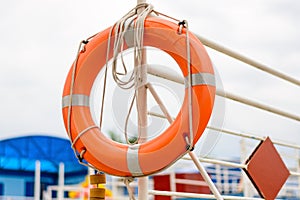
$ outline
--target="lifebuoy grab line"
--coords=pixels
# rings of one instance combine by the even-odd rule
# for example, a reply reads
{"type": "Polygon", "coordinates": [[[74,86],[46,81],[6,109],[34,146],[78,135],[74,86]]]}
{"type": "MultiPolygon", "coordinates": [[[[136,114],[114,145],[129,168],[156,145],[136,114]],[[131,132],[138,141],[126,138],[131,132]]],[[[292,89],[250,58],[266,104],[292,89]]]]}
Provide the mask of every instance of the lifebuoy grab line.
{"type": "MultiPolygon", "coordinates": [[[[64,123],[73,146],[80,159],[85,161],[90,165],[99,170],[112,175],[124,177],[137,177],[150,175],[164,169],[172,164],[188,152],[196,143],[204,131],[209,120],[212,111],[215,95],[215,81],[213,67],[208,55],[205,49],[199,40],[189,31],[190,63],[191,71],[190,78],[187,63],[185,28],[182,28],[182,34],[178,34],[178,25],[167,20],[155,17],[149,17],[145,20],[144,27],[144,34],[143,38],[144,46],[149,46],[157,48],[169,54],[178,64],[186,81],[185,94],[182,106],[177,116],[173,122],[165,131],[155,138],[142,144],[131,145],[118,143],[106,137],[92,119],[90,108],[90,95],[92,87],[97,75],[106,63],[106,51],[108,46],[113,46],[113,35],[109,45],[108,42],[110,27],[94,36],[85,46],[72,66],[66,80],[63,93],[62,108],[64,123]],[[191,89],[192,122],[193,138],[190,138],[189,119],[188,90],[191,89]],[[190,145],[188,141],[194,141],[190,145]]],[[[111,50],[108,54],[110,60],[112,56],[111,50]]],[[[125,43],[124,50],[128,48],[125,43]]]]}

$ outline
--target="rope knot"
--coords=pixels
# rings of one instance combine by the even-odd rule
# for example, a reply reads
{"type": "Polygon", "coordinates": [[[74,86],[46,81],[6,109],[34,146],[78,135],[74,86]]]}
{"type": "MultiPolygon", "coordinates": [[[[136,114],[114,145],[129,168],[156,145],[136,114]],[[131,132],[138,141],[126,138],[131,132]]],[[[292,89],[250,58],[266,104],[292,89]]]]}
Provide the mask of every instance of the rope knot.
{"type": "Polygon", "coordinates": [[[126,177],[124,180],[124,184],[126,185],[129,195],[130,200],[135,200],[134,193],[134,192],[130,186],[129,184],[134,181],[134,178],[132,177],[126,177]]]}

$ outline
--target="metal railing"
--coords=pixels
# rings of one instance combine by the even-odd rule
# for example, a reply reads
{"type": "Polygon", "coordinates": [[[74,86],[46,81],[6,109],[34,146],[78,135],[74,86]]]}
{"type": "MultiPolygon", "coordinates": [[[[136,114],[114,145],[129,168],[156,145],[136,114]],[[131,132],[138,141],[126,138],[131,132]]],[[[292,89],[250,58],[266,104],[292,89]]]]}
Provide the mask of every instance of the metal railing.
{"type": "MultiPolygon", "coordinates": [[[[297,86],[300,86],[300,81],[290,76],[278,71],[271,68],[245,56],[230,49],[220,45],[205,38],[200,36],[197,36],[201,41],[204,45],[221,53],[236,59],[250,66],[272,75],[278,78],[286,81],[297,86]]],[[[300,116],[292,113],[287,112],[269,105],[258,102],[249,99],[226,91],[217,90],[216,94],[221,97],[244,104],[248,106],[254,107],[265,111],[294,120],[298,122],[300,121],[300,116]]],[[[183,84],[184,82],[183,77],[169,71],[164,70],[153,65],[148,67],[148,73],[155,76],[169,80],[174,82],[183,84]]],[[[263,141],[265,137],[258,136],[254,134],[238,132],[238,131],[229,130],[218,127],[208,126],[207,128],[224,134],[228,134],[244,138],[263,141]]],[[[157,195],[161,195],[183,197],[211,198],[215,198],[215,195],[188,194],[166,191],[157,191],[151,190],[148,194],[157,195]]],[[[246,165],[242,163],[237,163],[215,159],[203,158],[198,158],[200,162],[212,163],[218,165],[234,167],[244,169],[246,165]]],[[[288,188],[283,190],[290,191],[291,189],[298,190],[300,189],[300,159],[298,153],[298,157],[295,157],[298,166],[290,171],[290,176],[295,176],[296,184],[292,186],[285,186],[288,188]]],[[[300,145],[283,142],[274,140],[273,142],[275,145],[296,149],[299,153],[300,145]]],[[[157,117],[165,118],[166,117],[158,113],[150,112],[147,114],[157,117]]],[[[228,198],[235,199],[236,197],[223,196],[224,199],[228,198]]],[[[252,199],[252,197],[243,197],[243,199],[252,199]]],[[[184,157],[184,159],[192,159],[188,157],[184,157]]],[[[298,198],[300,198],[300,194],[296,194],[298,198]]],[[[242,199],[240,196],[236,199],[242,199]]]]}

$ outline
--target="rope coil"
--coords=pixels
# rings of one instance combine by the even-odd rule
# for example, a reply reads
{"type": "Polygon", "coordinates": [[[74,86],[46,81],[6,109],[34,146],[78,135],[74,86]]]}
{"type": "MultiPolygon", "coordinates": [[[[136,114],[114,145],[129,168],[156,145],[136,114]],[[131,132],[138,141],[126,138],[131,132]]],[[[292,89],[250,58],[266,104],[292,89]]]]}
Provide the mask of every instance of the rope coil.
{"type": "MultiPolygon", "coordinates": [[[[112,75],[115,82],[120,88],[125,89],[130,89],[135,87],[134,95],[131,101],[127,116],[126,116],[124,132],[125,139],[128,144],[137,144],[140,138],[140,134],[135,142],[130,142],[128,138],[127,129],[128,120],[132,110],[134,102],[137,99],[136,92],[139,87],[146,86],[147,82],[143,80],[140,71],[143,66],[142,62],[143,54],[143,46],[144,24],[145,20],[151,13],[155,13],[156,15],[160,15],[175,21],[178,22],[178,33],[182,35],[182,31],[185,27],[186,31],[187,65],[189,74],[188,77],[188,81],[192,86],[191,81],[190,50],[188,30],[188,23],[186,20],[180,21],[174,18],[156,11],[154,10],[152,4],[143,3],[138,5],[131,10],[118,21],[113,26],[110,31],[108,42],[104,80],[104,85],[102,99],[102,103],[100,117],[100,129],[102,125],[103,112],[105,93],[105,89],[107,77],[108,59],[108,54],[110,50],[110,46],[109,46],[113,30],[115,31],[114,35],[115,37],[113,50],[112,65],[112,75]],[[135,68],[126,81],[122,80],[122,78],[129,74],[125,62],[124,63],[123,51],[124,42],[127,32],[133,30],[133,40],[134,56],[135,68]],[[117,59],[119,56],[122,64],[123,73],[117,70],[117,59]],[[136,11],[141,8],[144,7],[143,11],[139,13],[136,11]]],[[[189,150],[193,150],[193,136],[194,134],[192,128],[192,94],[190,86],[189,89],[189,110],[190,114],[189,117],[190,131],[189,129],[190,134],[187,145],[189,150]]]]}

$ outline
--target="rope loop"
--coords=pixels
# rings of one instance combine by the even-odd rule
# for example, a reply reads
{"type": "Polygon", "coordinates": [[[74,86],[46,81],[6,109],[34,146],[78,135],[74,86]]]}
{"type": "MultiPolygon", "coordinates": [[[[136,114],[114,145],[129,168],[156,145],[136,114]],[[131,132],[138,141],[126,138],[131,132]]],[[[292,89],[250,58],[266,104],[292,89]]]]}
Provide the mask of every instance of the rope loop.
{"type": "MultiPolygon", "coordinates": [[[[133,103],[136,97],[136,90],[140,87],[146,84],[144,80],[142,80],[141,72],[143,56],[143,45],[144,27],[144,23],[146,19],[154,10],[152,5],[145,3],[141,3],[131,10],[112,26],[109,35],[107,49],[105,70],[104,77],[104,85],[102,95],[102,102],[100,116],[100,130],[102,126],[102,124],[104,101],[106,90],[106,84],[108,68],[109,56],[111,39],[114,31],[113,51],[112,64],[112,76],[116,84],[121,88],[125,90],[132,89],[134,86],[135,93],[133,98],[126,118],[124,134],[126,140],[128,144],[131,144],[128,139],[127,134],[127,125],[128,121],[131,111],[133,103]],[[133,32],[133,38],[134,60],[135,66],[133,71],[129,75],[129,70],[125,63],[124,59],[123,52],[125,41],[126,34],[129,30],[133,32]],[[121,71],[118,67],[118,57],[121,61],[121,71]],[[144,8],[142,11],[138,12],[139,8],[144,8]]],[[[140,138],[138,135],[138,139],[140,138]]]]}
{"type": "Polygon", "coordinates": [[[190,43],[189,28],[187,20],[182,20],[182,21],[178,23],[180,29],[181,26],[181,35],[182,31],[183,26],[186,30],[185,37],[186,35],[186,50],[187,58],[188,80],[189,87],[188,88],[188,104],[189,122],[189,132],[190,132],[189,136],[188,147],[190,147],[186,150],[191,151],[194,149],[193,142],[194,144],[193,137],[194,139],[193,122],[193,102],[192,83],[192,75],[191,62],[190,43]]]}

